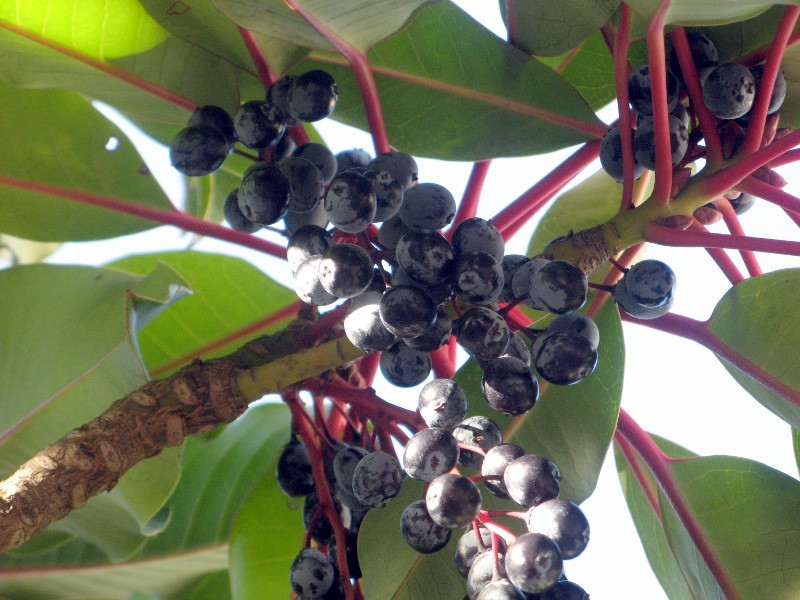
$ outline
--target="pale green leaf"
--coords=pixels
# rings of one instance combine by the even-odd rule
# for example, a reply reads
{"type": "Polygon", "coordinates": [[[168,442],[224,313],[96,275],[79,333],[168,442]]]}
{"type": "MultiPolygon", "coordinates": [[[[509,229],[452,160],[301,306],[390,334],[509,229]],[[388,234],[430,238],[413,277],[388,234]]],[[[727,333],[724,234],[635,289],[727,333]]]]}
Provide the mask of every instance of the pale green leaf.
{"type": "MultiPolygon", "coordinates": [[[[772,4],[747,0],[727,0],[721,3],[716,0],[672,0],[667,11],[665,22],[680,25],[722,25],[754,17],[769,9],[772,4]]],[[[662,2],[658,0],[631,0],[629,4],[642,18],[649,19],[662,2]]],[[[788,1],[778,4],[796,4],[796,2],[788,1]]]]}

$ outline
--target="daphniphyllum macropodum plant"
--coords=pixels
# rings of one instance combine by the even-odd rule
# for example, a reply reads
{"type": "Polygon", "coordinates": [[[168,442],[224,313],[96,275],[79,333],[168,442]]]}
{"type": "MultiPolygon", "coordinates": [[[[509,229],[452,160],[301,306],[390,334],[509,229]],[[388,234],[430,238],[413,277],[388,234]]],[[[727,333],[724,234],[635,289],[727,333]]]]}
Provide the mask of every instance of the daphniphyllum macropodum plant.
{"type": "Polygon", "coordinates": [[[500,40],[448,0],[138,0],[32,3],[19,1],[0,6],[0,241],[11,261],[0,273],[0,596],[11,599],[382,599],[457,600],[589,598],[590,588],[568,575],[590,540],[590,524],[579,505],[591,495],[612,444],[625,497],[653,571],[670,599],[790,600],[800,588],[800,481],[752,460],[725,456],[700,456],[647,432],[621,406],[624,321],[694,341],[714,353],[751,396],[795,429],[800,426],[799,326],[786,316],[800,294],[799,269],[763,273],[756,252],[800,256],[800,242],[748,236],[744,214],[755,202],[778,205],[789,222],[800,227],[800,201],[774,169],[800,160],[800,88],[794,71],[800,5],[700,0],[568,2],[561,0],[500,0],[508,39],[500,40]],[[641,256],[648,244],[706,251],[731,285],[705,322],[672,312],[677,278],[668,264],[641,256]],[[195,236],[185,251],[163,252],[131,245],[130,255],[100,267],[43,264],[60,243],[114,238],[168,224],[195,236]],[[504,199],[490,220],[475,216],[489,194],[483,185],[493,160],[572,148],[574,152],[515,199],[504,199]],[[170,149],[170,162],[187,180],[186,206],[172,205],[123,133],[92,106],[94,99],[109,104],[170,149]],[[216,238],[281,260],[295,287],[288,290],[245,259],[193,250],[200,237],[216,238]],[[327,117],[370,131],[375,149],[332,152],[313,125],[327,117]],[[464,194],[457,200],[414,157],[474,162],[464,194]],[[393,404],[372,387],[377,373],[418,400],[416,411],[393,404]],[[506,253],[505,243],[545,208],[526,255],[506,253]],[[602,168],[565,194],[561,193],[599,159],[602,168]],[[595,113],[613,102],[617,118],[607,125],[595,113]],[[471,357],[458,367],[458,345],[471,357]]]}

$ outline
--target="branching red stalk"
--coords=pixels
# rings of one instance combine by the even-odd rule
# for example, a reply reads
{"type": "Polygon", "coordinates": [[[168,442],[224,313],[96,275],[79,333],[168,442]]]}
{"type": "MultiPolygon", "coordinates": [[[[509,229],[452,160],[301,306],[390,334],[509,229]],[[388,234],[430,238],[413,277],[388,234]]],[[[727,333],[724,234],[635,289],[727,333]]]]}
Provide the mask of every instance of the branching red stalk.
{"type": "Polygon", "coordinates": [[[623,166],[623,190],[620,207],[620,211],[627,210],[632,204],[635,175],[635,161],[633,147],[631,113],[629,106],[628,82],[629,70],[628,56],[630,45],[629,33],[631,16],[631,10],[627,3],[622,3],[620,10],[619,24],[612,52],[614,64],[614,75],[619,121],[623,166]]]}
{"type": "Polygon", "coordinates": [[[658,492],[647,477],[641,464],[637,458],[633,447],[626,437],[622,435],[619,431],[615,431],[614,439],[624,456],[626,461],[630,467],[639,486],[651,507],[656,517],[661,520],[660,508],[658,498],[658,492]]]}
{"type": "Polygon", "coordinates": [[[359,371],[367,386],[371,386],[374,380],[379,367],[380,357],[379,353],[367,354],[359,360],[359,371]]]}
{"type": "Polygon", "coordinates": [[[687,87],[688,94],[691,101],[691,105],[698,119],[706,148],[706,155],[708,163],[714,165],[720,164],[723,159],[722,147],[715,119],[706,106],[702,98],[702,88],[687,39],[684,27],[678,27],[670,34],[673,44],[687,87]]]}
{"type": "Polygon", "coordinates": [[[674,229],[651,223],[645,227],[644,237],[647,241],[667,246],[688,247],[724,248],[728,249],[757,251],[796,256],[800,256],[800,242],[753,237],[744,237],[736,235],[711,233],[707,231],[698,231],[674,229]]]}
{"type": "Polygon", "coordinates": [[[790,150],[784,153],[780,156],[774,160],[770,162],[768,166],[771,168],[775,168],[796,162],[800,160],[800,149],[796,149],[794,150],[790,150]]]}
{"type": "Polygon", "coordinates": [[[439,378],[448,379],[452,378],[455,373],[456,369],[454,362],[450,359],[450,351],[445,345],[430,353],[432,368],[435,378],[439,378]]]}
{"type": "MultiPolygon", "coordinates": [[[[517,537],[513,532],[491,521],[491,518],[486,511],[480,511],[476,520],[492,533],[496,534],[506,540],[508,544],[513,543],[517,537]]],[[[477,539],[481,539],[479,535],[477,539]]]]}
{"type": "Polygon", "coordinates": [[[785,10],[768,51],[766,63],[755,99],[746,133],[745,139],[740,150],[744,154],[752,153],[760,147],[767,115],[768,106],[780,66],[781,61],[792,32],[800,14],[800,6],[788,6],[785,10]]]}
{"type": "Polygon", "coordinates": [[[672,163],[669,121],[669,114],[666,84],[666,59],[664,43],[664,24],[667,12],[672,0],[662,0],[658,8],[651,17],[647,26],[647,46],[652,96],[656,159],[655,164],[655,184],[652,197],[652,201],[659,205],[664,206],[669,203],[672,190],[672,163]]]}
{"type": "Polygon", "coordinates": [[[214,352],[228,345],[254,336],[269,327],[296,315],[303,303],[298,300],[267,315],[250,324],[238,329],[203,346],[156,367],[149,373],[153,377],[159,377],[172,370],[187,364],[196,359],[209,356],[214,352]]]}
{"type": "Polygon", "coordinates": [[[281,258],[286,258],[286,248],[249,234],[240,232],[178,211],[166,211],[118,199],[73,189],[69,189],[43,183],[24,180],[0,174],[0,185],[58,197],[128,214],[164,225],[172,225],[187,231],[227,241],[281,258]]]}
{"type": "Polygon", "coordinates": [[[630,416],[627,412],[621,409],[620,411],[617,431],[626,438],[641,457],[654,476],[660,487],[670,502],[708,568],[728,600],[741,600],[741,596],[735,587],[732,580],[695,517],[679,486],[670,471],[669,464],[674,460],[664,454],[651,438],[630,416]]]}
{"type": "Polygon", "coordinates": [[[790,194],[782,189],[771,185],[765,182],[752,177],[749,177],[736,187],[737,189],[768,201],[789,211],[800,214],[800,199],[790,194]]]}
{"type": "Polygon", "coordinates": [[[361,93],[370,131],[372,135],[376,154],[386,153],[391,150],[376,83],[365,53],[356,48],[327,25],[319,19],[301,3],[296,0],[283,0],[286,4],[296,12],[333,45],[348,61],[353,71],[361,93]]]}
{"type": "Polygon", "coordinates": [[[240,35],[244,42],[256,68],[258,78],[266,91],[269,87],[278,79],[258,44],[254,38],[251,31],[240,26],[238,28],[240,35]]]}
{"type": "MultiPolygon", "coordinates": [[[[716,202],[717,209],[721,212],[725,223],[732,235],[743,237],[747,237],[743,229],[736,213],[728,200],[724,198],[716,202]]],[[[741,257],[750,276],[757,276],[762,274],[763,272],[755,255],[752,251],[740,251],[741,257]]]]}
{"type": "Polygon", "coordinates": [[[7,21],[0,19],[0,27],[50,49],[105,73],[122,81],[126,82],[166,101],[181,107],[189,111],[194,111],[199,105],[193,101],[104,61],[86,55],[76,50],[22,28],[7,21]]]}
{"type": "Polygon", "coordinates": [[[489,168],[491,165],[491,160],[479,161],[474,163],[462,198],[452,222],[452,225],[445,235],[449,242],[452,238],[452,235],[456,227],[465,220],[476,216],[479,202],[482,190],[489,168]]]}
{"type": "Polygon", "coordinates": [[[709,329],[709,323],[692,319],[688,317],[671,313],[657,319],[649,320],[640,320],[622,312],[622,319],[657,330],[673,334],[698,343],[746,374],[772,392],[793,405],[800,408],[800,391],[792,388],[777,377],[765,371],[763,367],[757,363],[748,359],[726,344],[709,329]]]}
{"type": "Polygon", "coordinates": [[[491,219],[493,223],[503,235],[504,239],[508,239],[550,198],[557,193],[594,160],[598,156],[600,141],[591,141],[584,145],[533,186],[491,219]]]}

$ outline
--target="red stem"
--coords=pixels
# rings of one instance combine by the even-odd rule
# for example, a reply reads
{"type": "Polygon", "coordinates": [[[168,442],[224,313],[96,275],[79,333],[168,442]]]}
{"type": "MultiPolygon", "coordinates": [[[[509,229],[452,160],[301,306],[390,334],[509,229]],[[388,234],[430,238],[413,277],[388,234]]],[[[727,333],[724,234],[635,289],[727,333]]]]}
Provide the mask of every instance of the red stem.
{"type": "Polygon", "coordinates": [[[318,19],[301,3],[296,0],[283,0],[287,5],[295,11],[334,46],[348,61],[353,71],[361,93],[367,118],[375,147],[376,155],[391,151],[376,83],[365,53],[353,46],[327,25],[318,19]]]}
{"type": "Polygon", "coordinates": [[[233,343],[250,337],[279,322],[296,315],[303,303],[298,300],[269,314],[250,324],[236,330],[188,353],[167,362],[153,369],[150,373],[152,377],[158,377],[174,369],[187,364],[192,361],[203,356],[207,356],[219,349],[233,343]]]}
{"type": "Polygon", "coordinates": [[[749,154],[755,151],[760,147],[767,115],[768,107],[783,55],[800,12],[800,7],[794,6],[788,6],[785,10],[767,54],[767,58],[760,83],[751,112],[751,116],[747,129],[746,136],[740,151],[744,154],[749,154]]]}
{"type": "Polygon", "coordinates": [[[533,186],[496,215],[491,221],[503,235],[504,239],[508,239],[534,214],[553,196],[557,193],[594,160],[599,154],[600,141],[596,140],[587,143],[569,157],[533,186]]]}
{"type": "Polygon", "coordinates": [[[0,20],[0,27],[34,42],[71,58],[139,88],[164,100],[181,107],[189,111],[193,111],[198,107],[197,103],[191,100],[135,75],[103,61],[86,55],[66,46],[15,25],[4,20],[0,20]]]}
{"type": "Polygon", "coordinates": [[[706,155],[709,163],[715,165],[720,164],[723,160],[723,155],[721,142],[714,117],[707,108],[702,98],[702,89],[684,27],[674,29],[671,35],[674,47],[686,84],[692,108],[697,116],[706,147],[706,155]]]}
{"type": "Polygon", "coordinates": [[[506,16],[505,20],[506,24],[508,42],[513,46],[518,47],[517,36],[517,21],[516,4],[515,0],[505,0],[506,12],[505,10],[506,16]]]}
{"type": "Polygon", "coordinates": [[[669,464],[673,460],[666,456],[647,433],[621,408],[617,431],[629,441],[653,474],[660,487],[668,499],[710,571],[728,600],[740,600],[741,598],[725,568],[692,512],[691,508],[670,471],[669,464]]]}
{"type": "Polygon", "coordinates": [[[620,207],[620,211],[627,210],[632,205],[635,175],[635,161],[632,140],[632,133],[631,112],[629,108],[629,100],[628,85],[629,69],[628,56],[630,44],[629,34],[631,15],[630,7],[624,2],[620,9],[620,18],[615,41],[613,47],[614,74],[619,120],[620,135],[623,164],[623,190],[620,207]]]}
{"type": "MultiPolygon", "coordinates": [[[[492,533],[504,538],[508,544],[513,543],[517,537],[513,532],[491,521],[491,518],[486,511],[480,511],[476,519],[482,525],[492,533]]],[[[480,534],[476,537],[480,540],[480,534]]]]}
{"type": "Polygon", "coordinates": [[[282,258],[286,258],[286,248],[246,233],[241,232],[177,211],[166,211],[109,197],[47,184],[19,179],[10,176],[0,175],[0,185],[58,197],[128,214],[164,225],[172,225],[191,232],[223,240],[282,258]]]}
{"type": "Polygon", "coordinates": [[[646,498],[657,518],[661,520],[660,508],[657,489],[652,485],[636,455],[633,447],[626,437],[622,435],[619,431],[615,431],[614,439],[624,456],[626,461],[630,467],[639,486],[646,498]]]}
{"type": "Polygon", "coordinates": [[[451,241],[453,232],[458,225],[465,220],[476,216],[479,202],[482,190],[489,168],[491,165],[491,160],[474,162],[463,196],[458,206],[452,225],[446,235],[447,239],[451,241]]]}
{"type": "Polygon", "coordinates": [[[711,198],[722,196],[726,192],[739,185],[742,181],[759,168],[777,158],[800,143],[800,130],[795,130],[781,138],[777,139],[770,144],[743,158],[732,165],[717,172],[700,182],[700,192],[711,198]]]}
{"type": "Polygon", "coordinates": [[[259,79],[266,91],[277,79],[274,72],[268,63],[261,49],[253,36],[251,31],[239,25],[238,29],[256,68],[259,79]]]}
{"type": "Polygon", "coordinates": [[[650,76],[656,152],[655,167],[656,178],[652,198],[656,204],[663,206],[669,203],[672,190],[672,156],[669,125],[669,114],[666,83],[666,60],[664,42],[664,23],[671,0],[662,0],[658,8],[651,17],[647,26],[647,46],[650,76]]]}
{"type": "Polygon", "coordinates": [[[769,168],[775,168],[796,162],[800,159],[800,149],[796,149],[787,151],[777,158],[769,163],[769,168]]]}
{"type": "Polygon", "coordinates": [[[711,233],[706,231],[694,231],[669,228],[653,223],[646,225],[644,236],[647,241],[667,246],[682,247],[693,247],[724,248],[738,250],[748,250],[796,256],[800,256],[800,242],[752,237],[743,237],[736,235],[711,233]]]}
{"type": "Polygon", "coordinates": [[[371,386],[374,380],[379,367],[380,358],[380,354],[376,353],[366,355],[359,360],[359,370],[366,386],[371,386]]]}
{"type": "Polygon", "coordinates": [[[435,378],[449,379],[452,378],[455,373],[456,369],[455,365],[450,356],[450,349],[446,346],[442,346],[435,351],[430,353],[433,373],[435,378]]]}
{"type": "Polygon", "coordinates": [[[645,321],[640,320],[623,313],[622,318],[627,321],[640,324],[650,328],[679,336],[693,341],[705,347],[771,391],[791,404],[800,408],[800,391],[794,389],[775,376],[765,371],[761,365],[746,358],[730,347],[709,330],[707,322],[698,321],[688,317],[671,313],[657,319],[645,321]]]}
{"type": "MultiPolygon", "coordinates": [[[[732,235],[743,237],[747,237],[743,229],[736,213],[730,203],[725,197],[716,202],[717,209],[722,213],[725,223],[732,235]]],[[[756,276],[764,274],[755,255],[752,251],[741,251],[740,254],[750,276],[756,276]]]]}
{"type": "Polygon", "coordinates": [[[758,179],[751,177],[744,180],[737,188],[742,191],[753,195],[768,201],[794,213],[800,213],[800,199],[783,190],[758,179]]]}
{"type": "MultiPolygon", "coordinates": [[[[737,266],[725,250],[720,248],[706,247],[706,251],[723,273],[732,285],[736,285],[745,279],[737,266]]],[[[694,231],[707,233],[708,231],[705,227],[697,221],[693,220],[689,228],[694,231]]]]}

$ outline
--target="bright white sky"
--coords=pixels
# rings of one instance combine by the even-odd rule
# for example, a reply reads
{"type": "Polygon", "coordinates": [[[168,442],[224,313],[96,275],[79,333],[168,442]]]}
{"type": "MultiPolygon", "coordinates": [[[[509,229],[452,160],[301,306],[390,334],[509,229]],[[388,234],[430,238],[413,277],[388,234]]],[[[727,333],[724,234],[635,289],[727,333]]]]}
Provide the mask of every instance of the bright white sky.
{"type": "MultiPolygon", "coordinates": [[[[626,377],[622,406],[646,429],[679,443],[700,454],[730,454],[753,458],[796,477],[797,469],[793,456],[789,426],[760,406],[729,377],[718,361],[709,352],[689,342],[626,323],[626,377]]],[[[649,568],[622,496],[613,459],[609,454],[595,493],[583,506],[592,527],[592,540],[584,554],[566,564],[567,575],[586,589],[595,600],[642,598],[658,600],[666,597],[649,568]]],[[[705,320],[729,284],[703,250],[651,248],[648,256],[666,261],[677,274],[679,285],[674,312],[705,320]]],[[[570,154],[566,151],[544,156],[494,161],[484,186],[483,203],[478,215],[488,218],[570,154]]],[[[140,235],[101,242],[66,245],[47,262],[98,264],[129,253],[131,248],[150,251],[187,247],[188,238],[171,228],[160,228],[140,235]]],[[[780,211],[762,201],[741,219],[748,235],[797,240],[799,232],[780,211]]],[[[471,165],[423,159],[419,161],[420,180],[437,182],[448,187],[457,199],[463,191],[471,165]]],[[[359,147],[372,151],[370,136],[332,121],[319,122],[318,129],[334,152],[359,147]]],[[[240,255],[281,281],[291,281],[286,264],[212,239],[199,242],[197,249],[240,255]]],[[[484,0],[459,0],[459,4],[496,33],[505,36],[497,3],[484,0]]],[[[179,180],[172,171],[164,148],[153,146],[143,151],[154,173],[173,175],[172,190],[179,180]]],[[[765,270],[799,266],[796,259],[772,255],[758,255],[765,270]]],[[[379,389],[385,397],[410,404],[416,402],[417,389],[400,391],[381,384],[379,389]]],[[[507,247],[507,253],[524,253],[535,223],[530,223],[507,247]]],[[[800,194],[800,186],[790,183],[789,193],[800,194]]],[[[616,116],[612,111],[602,115],[610,123],[616,116]]]]}

